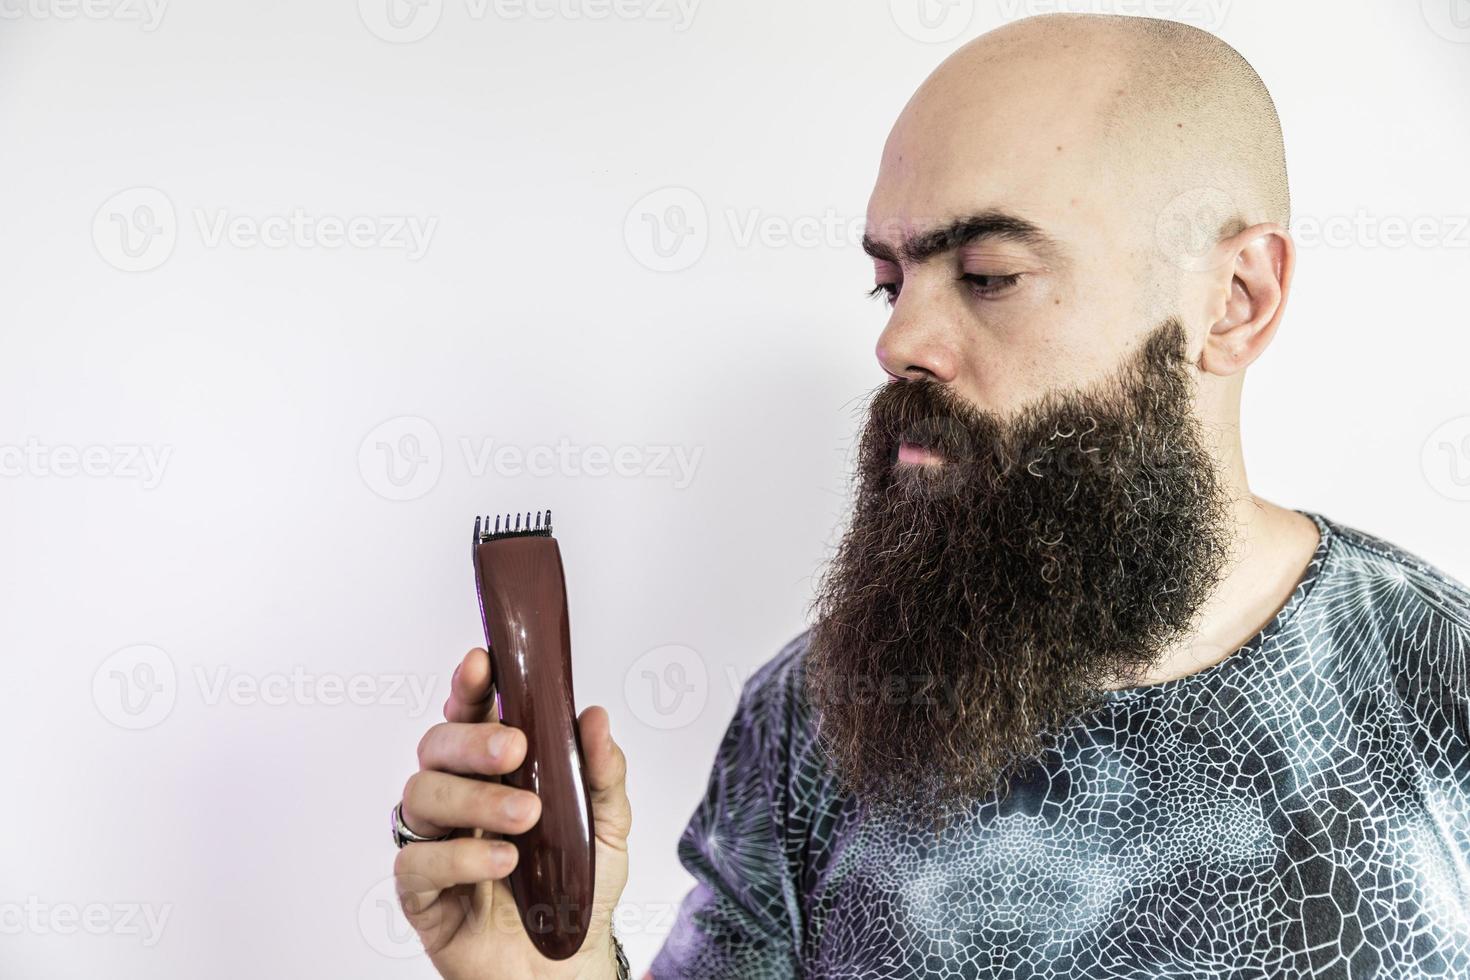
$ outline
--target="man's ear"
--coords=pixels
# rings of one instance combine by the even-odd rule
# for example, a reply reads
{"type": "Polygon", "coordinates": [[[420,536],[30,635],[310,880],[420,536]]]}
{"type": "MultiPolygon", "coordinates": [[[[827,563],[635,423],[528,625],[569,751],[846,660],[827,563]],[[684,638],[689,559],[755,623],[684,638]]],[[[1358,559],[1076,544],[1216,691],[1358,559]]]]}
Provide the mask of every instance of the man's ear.
{"type": "MultiPolygon", "coordinates": [[[[1256,359],[1269,344],[1284,312],[1295,264],[1295,246],[1286,228],[1274,223],[1263,223],[1249,227],[1221,242],[1218,247],[1222,261],[1218,268],[1228,272],[1213,287],[1223,293],[1223,311],[1210,326],[1201,351],[1199,366],[1202,371],[1221,376],[1229,376],[1242,370],[1256,359]]],[[[1212,306],[1217,311],[1222,309],[1218,293],[1212,306]]]]}

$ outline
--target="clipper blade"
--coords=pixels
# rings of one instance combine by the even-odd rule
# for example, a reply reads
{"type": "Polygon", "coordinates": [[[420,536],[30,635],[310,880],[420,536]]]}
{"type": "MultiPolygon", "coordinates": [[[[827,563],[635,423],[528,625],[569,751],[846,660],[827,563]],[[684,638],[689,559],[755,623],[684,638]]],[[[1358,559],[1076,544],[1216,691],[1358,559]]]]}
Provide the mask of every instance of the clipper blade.
{"type": "Polygon", "coordinates": [[[552,536],[551,510],[535,512],[534,525],[532,519],[532,512],[496,515],[492,529],[492,516],[476,517],[473,535],[473,543],[477,544],[505,538],[531,536],[544,536],[548,537],[552,536]]]}

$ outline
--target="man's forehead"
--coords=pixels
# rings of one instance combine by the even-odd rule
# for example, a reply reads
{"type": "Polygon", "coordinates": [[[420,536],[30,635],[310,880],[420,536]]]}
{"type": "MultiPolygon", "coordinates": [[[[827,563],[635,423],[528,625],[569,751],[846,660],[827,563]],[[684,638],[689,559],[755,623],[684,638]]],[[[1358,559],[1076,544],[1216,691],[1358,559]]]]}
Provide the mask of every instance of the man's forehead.
{"type": "Polygon", "coordinates": [[[938,235],[963,231],[955,225],[984,217],[989,237],[1019,243],[1054,258],[1062,257],[1060,243],[1133,236],[1141,213],[1137,196],[1144,188],[1129,170],[1129,163],[1100,139],[1093,121],[1040,120],[1031,127],[983,122],[956,129],[936,128],[923,133],[895,131],[884,156],[867,208],[864,232],[869,240],[901,255],[911,241],[925,247],[938,235]]]}
{"type": "Polygon", "coordinates": [[[883,157],[885,167],[897,164],[921,165],[947,155],[986,156],[999,161],[1032,145],[1071,144],[1078,146],[1098,140],[1103,135],[1099,123],[1117,101],[1126,96],[1128,84],[1115,70],[1094,66],[1074,52],[1056,50],[1050,58],[1000,59],[946,70],[943,66],[921,85],[901,111],[886,142],[883,157]]]}
{"type": "Polygon", "coordinates": [[[1067,59],[1039,65],[1035,60],[1003,58],[937,71],[906,105],[885,142],[867,213],[867,233],[875,240],[894,244],[936,231],[955,218],[986,211],[1006,212],[1042,226],[1067,217],[1073,198],[1091,197],[1093,206],[1101,204],[1117,162],[1101,121],[1101,106],[1118,95],[1093,79],[1092,85],[1081,85],[1067,59]]]}

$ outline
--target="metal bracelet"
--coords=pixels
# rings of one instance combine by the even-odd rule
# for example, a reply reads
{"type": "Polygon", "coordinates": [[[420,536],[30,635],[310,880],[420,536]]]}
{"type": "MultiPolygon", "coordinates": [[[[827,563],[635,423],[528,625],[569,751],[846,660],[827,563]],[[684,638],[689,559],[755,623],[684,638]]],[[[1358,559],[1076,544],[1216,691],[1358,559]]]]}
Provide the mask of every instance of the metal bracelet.
{"type": "Polygon", "coordinates": [[[616,973],[616,980],[632,980],[631,968],[621,944],[609,926],[609,933],[612,943],[615,961],[616,973]]]}

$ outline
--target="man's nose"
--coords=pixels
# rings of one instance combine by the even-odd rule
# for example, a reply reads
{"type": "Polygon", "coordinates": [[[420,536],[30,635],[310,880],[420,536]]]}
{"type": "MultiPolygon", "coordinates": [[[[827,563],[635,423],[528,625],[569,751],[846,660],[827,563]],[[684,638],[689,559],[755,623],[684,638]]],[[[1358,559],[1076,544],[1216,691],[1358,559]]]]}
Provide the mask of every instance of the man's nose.
{"type": "Polygon", "coordinates": [[[934,321],[914,312],[914,308],[900,309],[897,305],[888,325],[878,339],[876,355],[880,365],[892,380],[914,380],[927,379],[945,383],[954,382],[959,368],[959,355],[945,330],[934,321]]]}

